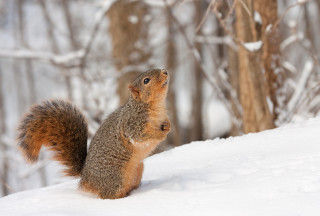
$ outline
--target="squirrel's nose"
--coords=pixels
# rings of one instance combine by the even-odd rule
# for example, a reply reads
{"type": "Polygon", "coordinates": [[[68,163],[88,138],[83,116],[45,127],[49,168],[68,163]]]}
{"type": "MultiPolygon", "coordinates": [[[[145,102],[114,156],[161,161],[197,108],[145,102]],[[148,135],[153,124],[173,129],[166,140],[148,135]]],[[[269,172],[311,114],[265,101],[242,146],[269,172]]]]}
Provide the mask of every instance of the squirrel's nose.
{"type": "Polygon", "coordinates": [[[168,72],[164,69],[162,69],[162,73],[166,75],[168,75],[168,72]]]}

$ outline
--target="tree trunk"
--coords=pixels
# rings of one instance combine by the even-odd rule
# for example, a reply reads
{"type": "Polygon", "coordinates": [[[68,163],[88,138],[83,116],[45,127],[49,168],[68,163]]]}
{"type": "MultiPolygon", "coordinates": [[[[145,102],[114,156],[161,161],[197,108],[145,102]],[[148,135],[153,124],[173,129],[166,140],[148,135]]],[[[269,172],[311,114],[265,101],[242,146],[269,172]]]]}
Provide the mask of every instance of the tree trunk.
{"type": "Polygon", "coordinates": [[[64,16],[66,20],[67,29],[71,46],[71,49],[74,51],[78,49],[79,47],[76,40],[74,26],[73,28],[72,18],[70,10],[70,5],[69,7],[70,1],[66,0],[62,0],[62,5],[61,5],[64,15],[64,16]]]}
{"type": "Polygon", "coordinates": [[[144,18],[148,13],[148,6],[142,1],[118,0],[112,5],[107,14],[110,20],[109,28],[109,32],[111,36],[112,40],[112,50],[113,56],[116,60],[116,66],[118,70],[130,65],[138,65],[147,62],[151,54],[151,50],[148,47],[148,21],[144,18]]]}
{"type": "MultiPolygon", "coordinates": [[[[36,102],[36,94],[34,76],[32,62],[29,60],[25,60],[25,68],[27,76],[27,84],[29,96],[29,104],[32,104],[36,102]]],[[[29,48],[28,43],[26,38],[24,21],[25,17],[24,11],[23,8],[23,4],[26,2],[22,0],[18,0],[18,5],[17,3],[18,11],[18,33],[20,41],[20,45],[25,48],[29,48]]]]}
{"type": "MultiPolygon", "coordinates": [[[[149,9],[147,4],[141,1],[117,0],[110,8],[107,14],[110,21],[109,26],[109,30],[112,40],[112,50],[113,58],[116,59],[115,64],[118,71],[122,71],[129,66],[141,66],[141,64],[146,64],[151,55],[151,50],[148,44],[148,31],[149,21],[146,17],[149,9]]],[[[118,79],[118,92],[123,92],[121,88],[125,88],[124,86],[131,82],[133,77],[142,71],[136,69],[124,70],[130,73],[129,76],[125,74],[118,79]]],[[[120,104],[126,102],[129,95],[126,90],[126,94],[119,94],[120,104]]]]}
{"type": "MultiPolygon", "coordinates": [[[[47,7],[47,2],[42,0],[37,1],[39,2],[42,12],[46,22],[47,31],[47,35],[48,39],[51,49],[54,54],[59,54],[60,52],[58,43],[54,35],[54,26],[53,21],[50,16],[47,7]]],[[[72,89],[71,78],[68,73],[67,69],[65,69],[61,67],[59,67],[60,74],[64,77],[67,89],[67,91],[68,99],[72,101],[73,99],[72,89]]],[[[71,40],[71,45],[73,46],[74,44],[72,30],[70,30],[71,21],[69,16],[65,14],[68,13],[68,3],[62,0],[64,12],[66,17],[66,22],[68,27],[69,33],[71,40]]]]}
{"type": "Polygon", "coordinates": [[[254,0],[254,6],[257,12],[260,14],[262,22],[260,30],[257,34],[262,36],[258,40],[262,40],[263,43],[261,60],[264,73],[265,74],[267,95],[269,95],[273,106],[272,110],[270,110],[273,117],[274,122],[277,118],[276,109],[278,105],[276,96],[277,90],[281,87],[280,79],[278,78],[281,74],[281,68],[279,63],[280,55],[280,47],[279,49],[280,41],[280,32],[278,27],[274,28],[270,28],[267,26],[274,26],[278,19],[277,0],[254,0]]]}
{"type": "MultiPolygon", "coordinates": [[[[239,46],[238,58],[239,60],[239,82],[240,100],[243,110],[243,129],[244,133],[256,132],[275,127],[274,126],[273,119],[270,113],[267,101],[267,93],[265,90],[265,85],[263,75],[260,64],[261,62],[261,54],[258,52],[253,52],[249,51],[243,46],[239,46]]],[[[243,42],[253,42],[257,40],[257,35],[253,19],[254,10],[253,7],[253,0],[244,0],[242,1],[237,1],[236,6],[236,30],[238,39],[243,42]]]]}
{"type": "MultiPolygon", "coordinates": [[[[218,63],[221,68],[223,61],[227,61],[228,63],[227,69],[228,81],[231,87],[231,91],[226,89],[225,93],[226,97],[230,103],[234,116],[231,116],[232,120],[232,126],[227,136],[236,136],[242,134],[241,125],[239,125],[241,117],[242,119],[241,113],[239,110],[240,105],[239,102],[239,85],[238,62],[238,53],[233,47],[227,46],[225,50],[225,44],[219,44],[217,48],[218,52],[218,63]]],[[[227,1],[220,0],[215,2],[217,2],[216,11],[219,12],[220,18],[221,20],[225,20],[227,15],[229,14],[231,9],[227,1]]],[[[220,37],[224,37],[225,35],[224,29],[220,23],[218,18],[216,18],[216,29],[217,27],[216,34],[220,37]]],[[[235,24],[231,23],[231,27],[233,31],[236,31],[235,24]]]]}
{"type": "MultiPolygon", "coordinates": [[[[69,37],[71,48],[72,52],[73,51],[77,50],[78,46],[76,42],[74,30],[72,23],[72,19],[71,18],[69,4],[71,3],[67,0],[62,0],[62,7],[61,5],[66,21],[67,29],[69,37]]],[[[70,71],[66,71],[67,74],[65,74],[65,80],[67,88],[68,94],[68,99],[72,101],[73,101],[74,97],[73,99],[72,83],[72,79],[70,75],[69,74],[70,71]]]]}
{"type": "MultiPolygon", "coordinates": [[[[9,193],[7,185],[8,177],[8,158],[6,157],[7,151],[7,146],[0,140],[0,154],[1,156],[0,161],[1,165],[0,172],[0,181],[2,193],[3,196],[8,195],[9,193]]],[[[4,90],[2,89],[3,85],[3,80],[1,66],[0,69],[0,138],[4,136],[6,132],[5,114],[4,97],[4,90]]]]}
{"type": "Polygon", "coordinates": [[[231,106],[232,109],[235,116],[231,116],[231,118],[235,118],[234,119],[231,129],[229,133],[230,136],[236,136],[241,134],[242,133],[241,128],[241,126],[237,125],[237,122],[242,118],[241,114],[238,110],[237,106],[239,106],[239,93],[240,95],[239,86],[239,75],[238,70],[239,66],[238,53],[230,47],[228,47],[228,73],[229,81],[230,85],[236,94],[236,102],[235,99],[231,96],[232,92],[228,92],[227,96],[230,102],[231,106]]]}
{"type": "MultiPolygon", "coordinates": [[[[203,76],[199,67],[196,63],[194,67],[195,75],[194,77],[195,81],[195,91],[193,97],[193,113],[192,111],[193,119],[193,127],[191,134],[191,141],[198,140],[203,140],[203,115],[202,117],[203,109],[203,76]]],[[[195,21],[196,27],[201,22],[203,14],[202,11],[203,2],[201,1],[196,1],[194,2],[195,10],[195,21]]],[[[201,44],[197,43],[199,44],[195,44],[195,48],[197,49],[200,54],[201,52],[201,44]]],[[[201,28],[198,32],[198,34],[201,34],[201,28]]]]}
{"type": "Polygon", "coordinates": [[[176,93],[174,87],[173,89],[176,67],[176,58],[177,56],[175,42],[175,34],[172,17],[168,13],[167,17],[168,39],[166,65],[168,72],[169,70],[170,76],[170,86],[168,94],[169,109],[169,113],[171,120],[173,130],[172,131],[169,135],[168,137],[169,143],[171,139],[171,143],[175,146],[178,146],[182,144],[181,142],[181,138],[180,129],[178,118],[178,113],[176,103],[176,93]]]}

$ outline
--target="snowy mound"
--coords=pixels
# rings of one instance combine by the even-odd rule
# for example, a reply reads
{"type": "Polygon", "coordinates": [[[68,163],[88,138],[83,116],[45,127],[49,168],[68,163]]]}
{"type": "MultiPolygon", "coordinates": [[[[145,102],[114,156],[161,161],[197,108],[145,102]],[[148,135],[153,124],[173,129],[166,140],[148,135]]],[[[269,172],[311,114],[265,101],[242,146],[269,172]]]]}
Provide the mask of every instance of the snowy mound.
{"type": "Polygon", "coordinates": [[[22,192],[5,197],[0,199],[1,215],[78,215],[167,215],[180,215],[257,216],[270,215],[274,216],[297,215],[320,216],[320,117],[305,122],[255,134],[251,134],[240,137],[201,142],[195,142],[149,158],[145,162],[145,170],[141,187],[124,199],[114,200],[101,200],[77,190],[77,180],[66,183],[41,189],[22,192]]]}

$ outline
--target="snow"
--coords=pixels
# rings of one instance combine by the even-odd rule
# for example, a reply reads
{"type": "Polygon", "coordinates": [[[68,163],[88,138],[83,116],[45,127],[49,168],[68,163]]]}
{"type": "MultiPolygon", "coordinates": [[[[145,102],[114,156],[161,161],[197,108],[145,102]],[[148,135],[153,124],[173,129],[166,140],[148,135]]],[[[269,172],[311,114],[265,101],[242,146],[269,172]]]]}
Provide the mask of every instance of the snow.
{"type": "Polygon", "coordinates": [[[269,111],[272,113],[273,113],[273,103],[270,97],[268,96],[267,95],[266,99],[268,106],[269,111]]]}
{"type": "Polygon", "coordinates": [[[217,139],[191,143],[151,157],[145,161],[145,170],[141,186],[126,198],[115,200],[104,200],[98,199],[91,195],[77,190],[77,180],[45,188],[16,193],[0,199],[1,215],[11,216],[20,215],[51,215],[140,215],[186,215],[253,216],[296,216],[320,216],[320,132],[320,117],[302,122],[263,132],[225,139],[217,139]]]}
{"type": "Polygon", "coordinates": [[[298,82],[295,87],[296,89],[296,90],[288,103],[288,107],[289,113],[292,113],[293,111],[296,107],[298,103],[301,99],[301,95],[303,94],[307,84],[308,79],[309,80],[312,73],[314,67],[313,63],[314,62],[310,60],[308,61],[307,61],[302,71],[301,76],[298,82]]]}
{"type": "Polygon", "coordinates": [[[67,65],[71,63],[84,57],[85,53],[85,50],[81,49],[77,51],[71,52],[61,55],[57,55],[47,52],[35,51],[22,49],[20,50],[0,49],[0,57],[7,58],[28,59],[37,59],[49,62],[53,62],[55,64],[63,65],[67,65]]]}
{"type": "Polygon", "coordinates": [[[205,124],[204,131],[205,137],[211,138],[226,135],[231,129],[232,125],[231,118],[230,114],[224,104],[220,101],[216,99],[212,99],[208,98],[204,100],[207,100],[205,108],[204,106],[203,120],[204,126],[205,124]]]}
{"type": "Polygon", "coordinates": [[[137,16],[131,15],[128,17],[129,22],[131,22],[133,24],[137,24],[139,20],[137,16]]]}
{"type": "Polygon", "coordinates": [[[144,0],[144,2],[150,6],[155,7],[166,7],[166,5],[170,6],[174,5],[175,1],[171,0],[160,1],[158,0],[144,0]]]}
{"type": "Polygon", "coordinates": [[[244,47],[248,50],[252,52],[258,51],[260,48],[261,50],[261,48],[263,44],[264,43],[260,40],[261,41],[251,42],[243,43],[244,47]]]}
{"type": "Polygon", "coordinates": [[[292,19],[291,18],[288,22],[288,26],[292,29],[295,29],[297,25],[297,21],[292,19]]]}
{"type": "Polygon", "coordinates": [[[298,72],[296,67],[294,65],[287,61],[283,61],[282,64],[283,67],[290,72],[290,73],[295,74],[298,72]]]}
{"type": "Polygon", "coordinates": [[[297,0],[298,5],[299,4],[303,4],[309,2],[311,0],[297,0]]]}
{"type": "Polygon", "coordinates": [[[281,42],[280,46],[280,50],[283,51],[290,45],[297,41],[302,40],[304,38],[304,34],[301,32],[297,32],[299,33],[291,35],[283,41],[281,42]]]}
{"type": "Polygon", "coordinates": [[[265,32],[270,33],[270,32],[272,29],[273,25],[272,24],[268,24],[266,27],[265,32]]]}
{"type": "Polygon", "coordinates": [[[261,25],[262,25],[262,19],[259,13],[260,12],[255,11],[254,14],[254,18],[255,22],[261,25]]]}

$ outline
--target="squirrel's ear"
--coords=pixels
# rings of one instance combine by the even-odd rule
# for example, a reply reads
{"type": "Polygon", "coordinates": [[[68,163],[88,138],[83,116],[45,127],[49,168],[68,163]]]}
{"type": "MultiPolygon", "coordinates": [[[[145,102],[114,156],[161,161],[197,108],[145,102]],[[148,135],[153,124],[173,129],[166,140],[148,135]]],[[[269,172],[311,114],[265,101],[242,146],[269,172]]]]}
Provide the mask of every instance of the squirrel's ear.
{"type": "Polygon", "coordinates": [[[128,87],[134,99],[137,99],[139,96],[139,92],[138,88],[137,88],[134,86],[130,84],[128,87]]]}

